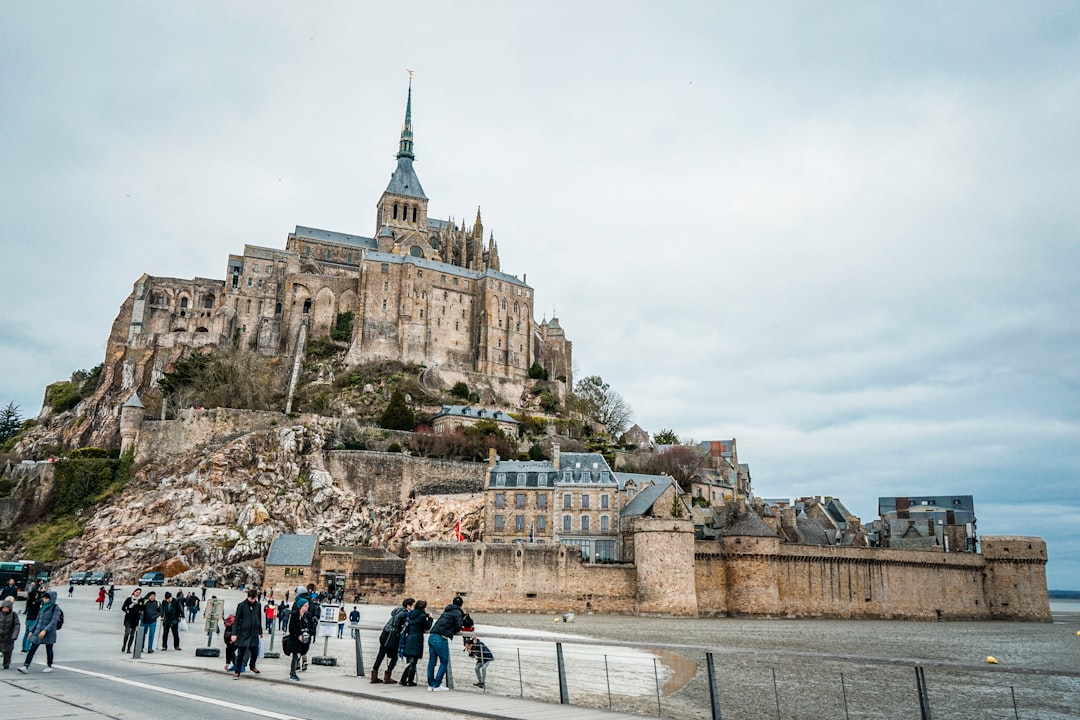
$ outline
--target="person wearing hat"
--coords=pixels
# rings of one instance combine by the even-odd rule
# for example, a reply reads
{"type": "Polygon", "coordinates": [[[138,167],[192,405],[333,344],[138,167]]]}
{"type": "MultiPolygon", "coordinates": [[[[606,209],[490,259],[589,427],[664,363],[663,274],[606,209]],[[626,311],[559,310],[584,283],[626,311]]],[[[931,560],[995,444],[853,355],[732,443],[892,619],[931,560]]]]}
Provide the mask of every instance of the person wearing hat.
{"type": "Polygon", "coordinates": [[[263,634],[263,616],[262,609],[258,600],[258,590],[252,588],[247,591],[247,598],[237,606],[232,632],[233,641],[237,648],[237,653],[234,665],[234,679],[239,679],[247,661],[252,672],[256,674],[260,673],[256,666],[259,645],[263,634]]]}
{"type": "Polygon", "coordinates": [[[53,591],[48,591],[42,601],[42,606],[37,619],[32,637],[31,646],[23,665],[18,666],[19,673],[27,673],[38,648],[42,645],[46,647],[47,666],[42,672],[49,673],[53,671],[54,655],[53,647],[57,638],[57,626],[62,616],[62,612],[57,603],[57,593],[53,591]]]}
{"type": "Polygon", "coordinates": [[[21,631],[20,621],[18,613],[13,610],[14,599],[7,595],[0,603],[0,653],[3,659],[2,666],[4,670],[9,669],[15,643],[19,638],[21,631]]]}
{"type": "Polygon", "coordinates": [[[318,618],[312,613],[312,606],[306,593],[298,592],[293,608],[289,613],[288,628],[284,646],[285,652],[291,656],[290,667],[290,680],[299,681],[298,671],[314,637],[318,618]]]}

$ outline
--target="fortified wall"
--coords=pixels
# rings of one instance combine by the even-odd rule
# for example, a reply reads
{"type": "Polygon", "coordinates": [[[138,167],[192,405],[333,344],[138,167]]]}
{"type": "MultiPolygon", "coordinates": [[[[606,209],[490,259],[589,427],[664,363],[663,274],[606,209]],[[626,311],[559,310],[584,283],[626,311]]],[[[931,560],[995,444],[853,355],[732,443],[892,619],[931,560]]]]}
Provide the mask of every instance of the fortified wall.
{"type": "Polygon", "coordinates": [[[570,546],[529,544],[411,543],[406,575],[406,594],[438,603],[457,594],[465,595],[470,608],[482,611],[561,612],[571,611],[690,616],[739,616],[792,618],[1010,620],[1047,622],[1051,620],[1045,575],[1046,545],[1035,537],[983,537],[983,555],[869,548],[822,547],[780,544],[779,538],[729,537],[720,542],[693,541],[688,521],[648,519],[632,529],[636,564],[588,565],[570,546]]]}

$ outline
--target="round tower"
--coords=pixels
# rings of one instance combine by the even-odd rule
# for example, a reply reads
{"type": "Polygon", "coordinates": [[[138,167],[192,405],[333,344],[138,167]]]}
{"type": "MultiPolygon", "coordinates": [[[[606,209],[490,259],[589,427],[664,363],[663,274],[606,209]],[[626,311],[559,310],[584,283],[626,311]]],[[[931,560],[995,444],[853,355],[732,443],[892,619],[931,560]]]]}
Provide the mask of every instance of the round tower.
{"type": "Polygon", "coordinates": [[[133,394],[121,409],[120,420],[121,454],[134,453],[137,440],[145,415],[145,409],[137,394],[133,394]]]}

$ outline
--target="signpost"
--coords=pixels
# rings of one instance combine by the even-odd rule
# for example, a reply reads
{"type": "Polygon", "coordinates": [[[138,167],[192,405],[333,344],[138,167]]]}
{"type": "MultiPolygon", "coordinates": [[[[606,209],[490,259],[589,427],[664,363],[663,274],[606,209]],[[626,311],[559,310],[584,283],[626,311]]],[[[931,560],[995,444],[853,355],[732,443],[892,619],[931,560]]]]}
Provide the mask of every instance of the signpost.
{"type": "Polygon", "coordinates": [[[204,629],[207,634],[207,646],[204,648],[196,648],[195,654],[199,657],[220,657],[220,649],[211,647],[214,633],[217,631],[218,622],[224,617],[224,600],[213,596],[208,602],[204,614],[204,629]]]}
{"type": "Polygon", "coordinates": [[[323,655],[312,657],[312,663],[317,665],[336,666],[337,662],[337,658],[328,656],[328,641],[330,637],[336,637],[338,621],[337,621],[339,606],[329,604],[321,606],[318,628],[318,635],[324,639],[323,655]]]}

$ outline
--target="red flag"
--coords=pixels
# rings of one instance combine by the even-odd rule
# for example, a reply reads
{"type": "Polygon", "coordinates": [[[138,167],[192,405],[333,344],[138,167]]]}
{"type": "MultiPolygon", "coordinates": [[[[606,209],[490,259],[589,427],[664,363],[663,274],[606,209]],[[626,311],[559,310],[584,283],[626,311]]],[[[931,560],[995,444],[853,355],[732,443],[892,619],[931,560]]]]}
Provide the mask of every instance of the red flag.
{"type": "Polygon", "coordinates": [[[455,532],[458,543],[459,542],[463,541],[463,537],[461,533],[460,520],[458,520],[456,524],[456,528],[455,532]]]}

